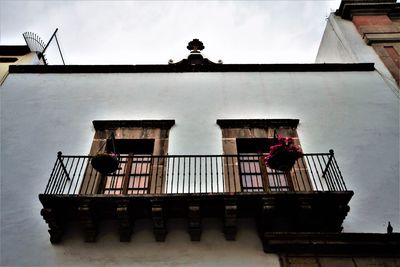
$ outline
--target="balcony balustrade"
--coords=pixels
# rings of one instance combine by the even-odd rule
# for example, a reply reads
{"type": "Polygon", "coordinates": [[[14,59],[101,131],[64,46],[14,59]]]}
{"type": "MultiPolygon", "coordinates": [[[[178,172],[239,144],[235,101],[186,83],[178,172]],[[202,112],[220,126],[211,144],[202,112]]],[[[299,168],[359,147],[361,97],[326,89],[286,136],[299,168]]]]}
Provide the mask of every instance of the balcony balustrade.
{"type": "Polygon", "coordinates": [[[304,154],[289,171],[280,171],[271,169],[264,164],[264,154],[214,155],[124,155],[118,157],[119,165],[117,170],[110,174],[101,174],[91,166],[92,156],[77,156],[63,155],[59,152],[45,190],[39,197],[43,205],[42,214],[48,224],[51,242],[59,242],[66,222],[77,219],[83,223],[86,241],[95,241],[100,220],[113,219],[119,222],[120,241],[130,241],[133,220],[140,218],[152,218],[155,237],[157,241],[164,241],[167,232],[166,221],[170,218],[187,218],[189,222],[189,232],[192,240],[199,240],[201,235],[201,218],[206,217],[215,217],[223,219],[223,232],[228,240],[235,240],[237,218],[246,217],[256,218],[260,233],[286,231],[315,232],[319,231],[340,232],[342,223],[349,209],[347,204],[354,193],[347,189],[332,149],[329,153],[304,154]]]}
{"type": "MultiPolygon", "coordinates": [[[[128,156],[119,156],[119,169],[111,174],[107,175],[108,181],[107,194],[124,195],[122,188],[122,180],[127,176],[126,171],[128,163],[130,162],[130,171],[129,177],[132,189],[125,195],[140,194],[152,194],[156,195],[175,194],[210,194],[250,192],[271,192],[290,191],[303,192],[334,191],[338,192],[347,190],[345,183],[333,153],[320,153],[316,154],[306,154],[297,160],[290,172],[284,172],[267,168],[263,163],[263,155],[252,154],[234,155],[176,155],[158,156],[150,155],[128,156]]],[[[92,156],[75,156],[63,155],[59,153],[44,193],[46,195],[83,195],[104,194],[103,188],[99,188],[101,179],[105,176],[91,167],[92,156]]]]}

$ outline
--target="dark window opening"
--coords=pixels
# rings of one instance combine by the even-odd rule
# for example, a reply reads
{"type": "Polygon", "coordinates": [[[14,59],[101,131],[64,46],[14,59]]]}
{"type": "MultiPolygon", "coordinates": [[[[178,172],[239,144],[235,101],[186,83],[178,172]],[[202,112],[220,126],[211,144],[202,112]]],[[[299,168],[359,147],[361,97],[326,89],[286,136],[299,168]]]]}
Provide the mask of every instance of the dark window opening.
{"type": "MultiPolygon", "coordinates": [[[[153,154],[154,146],[154,139],[115,139],[114,143],[115,147],[115,153],[118,154],[153,154]]],[[[113,152],[113,146],[112,141],[113,140],[109,139],[107,141],[106,150],[110,152],[113,152]]]]}

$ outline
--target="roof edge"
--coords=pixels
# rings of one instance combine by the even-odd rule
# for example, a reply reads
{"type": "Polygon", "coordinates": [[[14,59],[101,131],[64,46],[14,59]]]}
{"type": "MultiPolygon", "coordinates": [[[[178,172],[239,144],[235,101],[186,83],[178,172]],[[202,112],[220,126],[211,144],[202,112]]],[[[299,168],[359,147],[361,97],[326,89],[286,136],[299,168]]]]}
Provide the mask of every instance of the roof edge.
{"type": "Polygon", "coordinates": [[[227,64],[205,65],[182,66],[172,65],[10,65],[9,69],[9,73],[159,73],[194,72],[327,72],[350,71],[375,71],[374,63],[301,63],[297,64],[227,64]]]}
{"type": "Polygon", "coordinates": [[[0,45],[0,56],[19,56],[27,54],[31,52],[28,46],[26,45],[0,45]]]}

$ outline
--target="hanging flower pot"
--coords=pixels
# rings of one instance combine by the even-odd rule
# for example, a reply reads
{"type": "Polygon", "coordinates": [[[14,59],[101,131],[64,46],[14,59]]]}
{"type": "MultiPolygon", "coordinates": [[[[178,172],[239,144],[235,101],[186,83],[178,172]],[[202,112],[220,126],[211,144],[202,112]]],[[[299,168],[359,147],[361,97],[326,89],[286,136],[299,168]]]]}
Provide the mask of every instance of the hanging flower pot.
{"type": "Polygon", "coordinates": [[[290,170],[294,165],[296,160],[302,156],[302,152],[301,152],[299,147],[293,144],[293,138],[287,138],[279,137],[277,144],[270,147],[270,152],[265,158],[265,163],[269,168],[286,172],[290,170]]]}
{"type": "Polygon", "coordinates": [[[91,163],[92,167],[102,174],[107,174],[115,172],[118,169],[119,163],[118,159],[116,155],[111,153],[98,153],[92,158],[91,163]]]}

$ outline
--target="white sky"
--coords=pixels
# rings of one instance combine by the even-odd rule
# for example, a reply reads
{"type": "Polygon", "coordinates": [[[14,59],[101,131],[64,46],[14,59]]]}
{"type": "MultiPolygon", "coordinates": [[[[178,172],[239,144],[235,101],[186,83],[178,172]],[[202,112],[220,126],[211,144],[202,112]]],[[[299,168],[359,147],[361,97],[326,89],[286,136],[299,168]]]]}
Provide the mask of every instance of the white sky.
{"type": "MultiPolygon", "coordinates": [[[[176,62],[187,56],[189,52],[186,48],[188,42],[194,38],[199,38],[205,45],[204,55],[216,63],[221,58],[224,63],[289,63],[314,62],[329,13],[339,8],[340,0],[308,1],[295,0],[287,1],[156,1],[15,1],[0,0],[0,45],[25,44],[22,33],[28,31],[36,33],[47,43],[55,28],[59,28],[58,36],[66,64],[166,64],[170,58],[176,62]]],[[[56,47],[54,43],[49,51],[48,58],[51,64],[60,64],[60,59],[53,54],[56,47]]]]}

